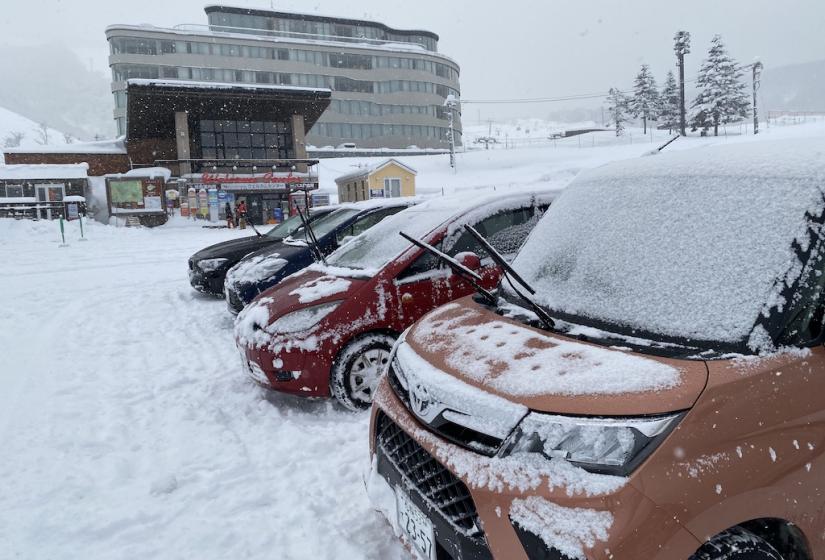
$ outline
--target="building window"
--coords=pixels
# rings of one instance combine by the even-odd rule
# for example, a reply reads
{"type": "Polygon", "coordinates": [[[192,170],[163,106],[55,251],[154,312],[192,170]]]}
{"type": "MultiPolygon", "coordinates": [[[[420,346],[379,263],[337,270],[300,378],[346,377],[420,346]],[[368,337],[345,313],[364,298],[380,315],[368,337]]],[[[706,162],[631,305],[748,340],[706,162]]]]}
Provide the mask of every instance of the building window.
{"type": "Polygon", "coordinates": [[[393,197],[401,197],[401,178],[384,178],[384,195],[386,198],[393,197]]]}
{"type": "Polygon", "coordinates": [[[23,185],[6,185],[5,190],[5,196],[11,198],[18,198],[24,196],[23,191],[23,185]]]}
{"type": "Polygon", "coordinates": [[[230,160],[235,159],[245,160],[258,159],[274,160],[279,159],[294,159],[294,154],[291,123],[285,122],[257,121],[223,121],[201,120],[199,124],[199,134],[202,159],[230,160]]]}

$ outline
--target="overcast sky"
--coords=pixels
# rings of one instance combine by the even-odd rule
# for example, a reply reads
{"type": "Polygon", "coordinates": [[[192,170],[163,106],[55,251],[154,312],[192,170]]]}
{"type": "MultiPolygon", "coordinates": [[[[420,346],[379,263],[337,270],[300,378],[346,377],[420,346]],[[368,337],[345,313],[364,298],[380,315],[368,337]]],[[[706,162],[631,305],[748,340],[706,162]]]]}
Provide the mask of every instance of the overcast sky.
{"type": "MultiPolygon", "coordinates": [[[[232,0],[230,5],[314,12],[327,15],[376,20],[394,27],[429,29],[441,35],[440,51],[456,60],[462,67],[461,83],[464,100],[551,97],[606,91],[610,86],[628,88],[640,64],[649,62],[659,82],[673,65],[672,38],[675,31],[684,28],[693,34],[693,52],[687,63],[689,77],[694,75],[714,33],[722,34],[730,50],[740,62],[748,63],[759,56],[767,68],[825,58],[825,0],[625,0],[405,0],[274,0],[232,0]]],[[[49,42],[65,44],[100,71],[108,71],[105,26],[115,23],[149,23],[160,26],[206,22],[202,0],[4,0],[0,15],[0,57],[4,43],[18,45],[49,42]]],[[[484,117],[515,108],[488,105],[465,107],[465,119],[474,121],[480,108],[484,117]]],[[[523,113],[540,115],[538,108],[518,107],[523,113]]],[[[556,106],[542,105],[541,110],[553,110],[556,106]]]]}

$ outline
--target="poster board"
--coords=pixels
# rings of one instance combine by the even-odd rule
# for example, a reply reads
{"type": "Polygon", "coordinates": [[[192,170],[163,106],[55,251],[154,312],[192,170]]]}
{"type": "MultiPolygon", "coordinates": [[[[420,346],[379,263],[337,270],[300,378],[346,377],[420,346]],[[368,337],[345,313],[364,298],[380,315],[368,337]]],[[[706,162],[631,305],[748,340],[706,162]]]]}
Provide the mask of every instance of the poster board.
{"type": "Polygon", "coordinates": [[[166,201],[164,180],[160,179],[154,179],[134,177],[113,178],[106,178],[107,194],[111,215],[165,214],[166,201]]]}

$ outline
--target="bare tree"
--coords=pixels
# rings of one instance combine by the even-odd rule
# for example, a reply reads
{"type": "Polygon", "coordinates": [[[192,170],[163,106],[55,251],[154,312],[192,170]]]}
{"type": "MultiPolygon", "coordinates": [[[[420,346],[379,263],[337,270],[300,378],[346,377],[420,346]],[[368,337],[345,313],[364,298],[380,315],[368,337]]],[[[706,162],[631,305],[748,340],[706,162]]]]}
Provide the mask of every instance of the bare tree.
{"type": "Polygon", "coordinates": [[[19,147],[25,135],[24,133],[17,131],[11,131],[5,138],[3,144],[4,148],[15,148],[19,147]]]}
{"type": "Polygon", "coordinates": [[[48,145],[49,141],[49,129],[48,124],[44,122],[39,124],[36,132],[37,136],[35,139],[36,142],[42,145],[48,145]]]}
{"type": "Polygon", "coordinates": [[[70,133],[64,133],[63,135],[65,143],[68,144],[73,144],[75,139],[73,137],[70,133]]]}

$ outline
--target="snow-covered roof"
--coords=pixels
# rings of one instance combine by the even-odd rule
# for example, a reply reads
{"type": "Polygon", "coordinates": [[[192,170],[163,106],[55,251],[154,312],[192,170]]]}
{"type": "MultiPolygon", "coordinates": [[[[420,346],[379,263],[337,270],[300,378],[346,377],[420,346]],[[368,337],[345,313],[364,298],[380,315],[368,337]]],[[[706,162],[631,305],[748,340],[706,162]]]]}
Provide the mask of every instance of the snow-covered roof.
{"type": "Polygon", "coordinates": [[[319,88],[284,85],[235,83],[180,80],[147,79],[128,79],[127,84],[131,86],[153,86],[167,88],[194,89],[221,90],[237,89],[255,91],[259,91],[263,90],[272,91],[315,93],[331,93],[331,90],[327,88],[319,88]]]}
{"type": "Polygon", "coordinates": [[[362,167],[352,172],[339,177],[335,179],[336,183],[345,183],[352,180],[371,175],[376,172],[392,164],[394,164],[404,169],[413,175],[417,175],[417,171],[410,167],[393,158],[381,162],[373,165],[362,167]]]}
{"type": "Polygon", "coordinates": [[[817,216],[825,209],[825,137],[800,140],[768,141],[676,151],[614,163],[583,174],[568,187],[534,230],[514,262],[515,269],[537,290],[536,299],[550,308],[587,321],[605,322],[617,328],[668,337],[739,344],[750,336],[760,315],[786,304],[781,295],[782,285],[792,285],[801,272],[801,263],[793,248],[794,242],[807,247],[809,231],[806,215],[817,216]]]}
{"type": "Polygon", "coordinates": [[[124,173],[107,175],[107,177],[117,178],[128,177],[148,178],[150,179],[163,178],[165,182],[169,182],[173,172],[167,168],[161,167],[146,167],[144,168],[134,168],[124,173]]]}
{"type": "Polygon", "coordinates": [[[78,164],[32,164],[0,165],[0,180],[34,180],[57,179],[86,179],[88,176],[88,164],[84,163],[78,164]]]}
{"type": "Polygon", "coordinates": [[[224,4],[208,4],[203,8],[207,14],[211,12],[241,12],[245,14],[261,15],[270,17],[291,16],[309,21],[328,21],[338,23],[348,23],[363,26],[380,28],[390,32],[408,35],[425,35],[438,40],[438,36],[435,32],[419,29],[405,29],[395,28],[383,23],[375,21],[317,13],[299,12],[281,9],[271,10],[224,4]]]}
{"type": "Polygon", "coordinates": [[[69,144],[40,146],[25,148],[10,148],[2,150],[8,153],[61,153],[84,154],[126,154],[125,137],[120,137],[116,139],[88,142],[77,142],[69,144]]]}

